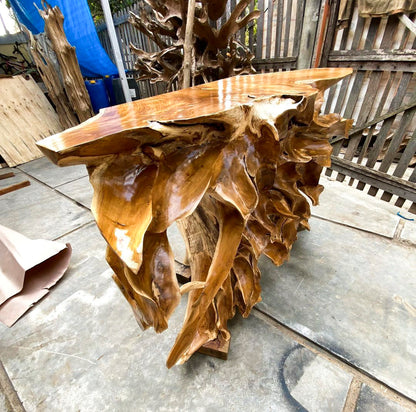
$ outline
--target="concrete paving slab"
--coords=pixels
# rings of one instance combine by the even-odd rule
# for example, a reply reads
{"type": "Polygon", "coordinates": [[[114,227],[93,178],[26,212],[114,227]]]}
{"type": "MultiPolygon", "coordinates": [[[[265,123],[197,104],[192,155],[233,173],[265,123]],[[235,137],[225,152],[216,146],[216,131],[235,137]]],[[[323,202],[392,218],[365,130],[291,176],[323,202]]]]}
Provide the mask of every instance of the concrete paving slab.
{"type": "Polygon", "coordinates": [[[31,185],[13,192],[8,193],[0,197],[0,207],[1,213],[0,222],[1,224],[19,232],[32,239],[41,238],[52,240],[81,226],[93,219],[91,213],[58,193],[28,177],[22,173],[18,173],[13,178],[5,179],[9,182],[5,186],[27,180],[31,181],[31,185]]]}
{"type": "Polygon", "coordinates": [[[410,411],[410,410],[391,400],[384,397],[380,394],[376,392],[371,388],[364,384],[360,392],[355,411],[358,412],[382,412],[386,411],[391,412],[401,412],[410,411]]]}
{"type": "Polygon", "coordinates": [[[80,165],[64,167],[59,167],[55,165],[46,157],[40,158],[19,166],[17,167],[31,176],[54,188],[58,186],[88,175],[85,165],[80,165]]]}
{"type": "Polygon", "coordinates": [[[387,239],[321,220],[311,218],[311,232],[301,232],[291,254],[291,260],[278,268],[266,258],[260,260],[262,276],[262,302],[257,305],[261,310],[356,366],[364,370],[398,391],[416,400],[416,352],[415,348],[416,334],[416,280],[415,276],[416,258],[415,248],[394,243],[387,239]]]}
{"type": "Polygon", "coordinates": [[[331,180],[322,176],[320,183],[326,187],[320,197],[320,204],[312,209],[312,215],[349,226],[384,236],[393,238],[400,218],[397,215],[398,208],[391,204],[370,196],[365,193],[343,183],[331,180]]]}
{"type": "Polygon", "coordinates": [[[404,227],[402,232],[401,233],[400,237],[401,239],[414,245],[416,245],[416,215],[415,217],[415,221],[407,221],[404,223],[404,227]]]}
{"type": "Polygon", "coordinates": [[[93,189],[89,181],[88,175],[83,177],[59,186],[56,189],[57,191],[62,193],[71,198],[80,204],[89,209],[91,209],[91,205],[93,196],[93,189]]]}
{"type": "Polygon", "coordinates": [[[0,391],[0,411],[9,412],[7,411],[11,410],[11,409],[10,405],[1,390],[0,391]]]}
{"type": "Polygon", "coordinates": [[[167,370],[164,363],[182,322],[185,308],[185,298],[171,320],[169,329],[160,336],[151,331],[141,332],[136,323],[129,307],[111,278],[111,271],[106,269],[103,257],[103,241],[94,225],[88,225],[63,238],[73,245],[74,255],[70,271],[51,291],[49,295],[38,304],[12,328],[0,327],[0,356],[20,398],[27,411],[130,411],[134,410],[205,411],[223,410],[232,411],[278,410],[283,411],[303,410],[342,411],[351,377],[348,373],[292,341],[271,325],[254,316],[244,319],[238,317],[231,322],[232,342],[228,362],[197,354],[187,364],[167,370]]]}
{"type": "Polygon", "coordinates": [[[287,387],[289,393],[297,404],[297,410],[313,412],[342,410],[346,397],[345,387],[349,387],[351,377],[343,371],[322,358],[314,354],[304,347],[300,345],[293,347],[291,351],[287,353],[284,361],[283,374],[283,381],[287,387]],[[339,395],[327,397],[327,388],[331,387],[331,393],[339,395]]]}

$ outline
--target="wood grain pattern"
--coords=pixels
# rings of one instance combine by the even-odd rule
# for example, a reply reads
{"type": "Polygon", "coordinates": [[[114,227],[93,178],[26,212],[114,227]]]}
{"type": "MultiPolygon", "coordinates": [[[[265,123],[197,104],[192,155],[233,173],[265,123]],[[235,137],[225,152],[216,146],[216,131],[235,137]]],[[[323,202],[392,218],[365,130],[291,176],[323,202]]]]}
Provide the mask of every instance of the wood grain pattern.
{"type": "Polygon", "coordinates": [[[8,186],[0,189],[0,196],[28,186],[30,185],[30,182],[26,180],[19,183],[8,186]]]}
{"type": "Polygon", "coordinates": [[[0,103],[0,154],[11,168],[12,167],[33,160],[42,156],[41,152],[36,145],[36,141],[43,139],[47,136],[59,132],[62,128],[57,115],[53,108],[41,90],[30,76],[27,80],[23,75],[0,79],[1,98],[0,103]]]}
{"type": "Polygon", "coordinates": [[[137,320],[143,329],[153,326],[158,333],[167,328],[169,317],[179,302],[182,294],[188,293],[188,304],[184,324],[168,357],[167,366],[183,363],[205,343],[215,341],[215,346],[224,347],[231,337],[226,322],[235,315],[236,307],[245,318],[260,299],[260,273],[256,262],[262,253],[279,265],[287,260],[298,230],[309,227],[310,207],[305,195],[316,205],[323,187],[318,183],[322,167],[330,165],[331,148],[328,137],[347,133],[351,123],[335,114],[318,115],[324,90],[352,72],[348,69],[314,69],[293,72],[275,73],[236,77],[106,109],[85,123],[44,140],[38,146],[58,165],[86,163],[94,190],[92,210],[99,227],[108,244],[107,259],[115,273],[114,278],[132,307],[137,320]],[[167,228],[176,220],[186,242],[192,281],[180,289],[175,276],[174,259],[166,235],[167,228]]]}

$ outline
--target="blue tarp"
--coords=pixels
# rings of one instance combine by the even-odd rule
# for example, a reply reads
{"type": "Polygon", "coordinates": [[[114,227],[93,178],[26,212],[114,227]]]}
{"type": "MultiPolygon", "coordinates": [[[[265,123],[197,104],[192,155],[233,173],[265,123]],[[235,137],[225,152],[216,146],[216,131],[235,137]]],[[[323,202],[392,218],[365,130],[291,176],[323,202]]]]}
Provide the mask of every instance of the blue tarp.
{"type": "MultiPolygon", "coordinates": [[[[100,43],[90,12],[87,0],[47,0],[52,7],[58,6],[64,15],[64,30],[70,44],[76,48],[76,54],[78,59],[82,74],[89,77],[101,77],[99,76],[118,74],[117,69],[110,59],[100,43]]],[[[42,9],[41,0],[10,0],[11,5],[19,21],[27,27],[34,35],[44,31],[44,22],[34,4],[40,9],[42,9]]]]}

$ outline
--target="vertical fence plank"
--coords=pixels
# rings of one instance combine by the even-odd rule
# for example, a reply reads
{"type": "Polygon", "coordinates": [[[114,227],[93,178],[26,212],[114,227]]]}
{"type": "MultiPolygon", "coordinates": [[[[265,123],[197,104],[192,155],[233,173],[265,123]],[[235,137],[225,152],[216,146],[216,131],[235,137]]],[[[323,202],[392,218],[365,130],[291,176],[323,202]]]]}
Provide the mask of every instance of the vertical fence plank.
{"type": "Polygon", "coordinates": [[[393,176],[394,176],[402,178],[411,161],[416,152],[416,130],[414,130],[411,138],[407,145],[393,174],[393,176]]]}
{"type": "Polygon", "coordinates": [[[338,88],[338,85],[331,86],[328,92],[328,95],[326,99],[324,99],[325,107],[324,113],[326,114],[330,113],[332,105],[333,100],[335,96],[335,94],[338,88]]]}
{"type": "MultiPolygon", "coordinates": [[[[407,127],[411,121],[416,110],[416,108],[410,112],[405,114],[403,117],[404,118],[406,115],[406,119],[403,118],[401,123],[399,128],[394,136],[390,145],[387,153],[380,166],[380,171],[386,172],[392,163],[396,155],[398,149],[406,133],[407,127]]],[[[405,157],[400,169],[399,171],[397,166],[394,174],[393,172],[394,177],[398,175],[402,172],[401,177],[402,177],[406,169],[407,163],[411,160],[416,148],[416,142],[413,138],[406,147],[407,153],[406,152],[407,161],[406,165],[406,159],[405,157]],[[399,173],[396,173],[397,170],[399,173]]],[[[392,197],[392,193],[384,192],[381,199],[385,201],[390,201],[392,197]]],[[[413,133],[413,137],[416,135],[413,133]]]]}
{"type": "Polygon", "coordinates": [[[257,59],[261,59],[262,57],[263,41],[264,21],[265,15],[264,11],[265,1],[263,0],[258,0],[258,6],[261,13],[257,21],[256,45],[256,53],[255,55],[257,59]]]}
{"type": "MultiPolygon", "coordinates": [[[[284,0],[277,0],[277,15],[275,33],[276,33],[275,46],[274,57],[280,57],[281,53],[281,46],[282,38],[283,24],[284,4],[284,0]]],[[[286,21],[286,25],[291,23],[286,21]]]]}
{"type": "MultiPolygon", "coordinates": [[[[248,32],[248,46],[254,55],[255,54],[254,39],[254,28],[255,24],[253,21],[249,23],[248,32]]],[[[254,12],[254,1],[252,1],[249,6],[249,10],[250,14],[253,10],[254,12]]]]}
{"type": "Polygon", "coordinates": [[[267,26],[266,47],[266,53],[265,58],[268,59],[272,57],[271,55],[272,37],[273,17],[273,0],[268,0],[267,3],[267,26]]]}
{"type": "Polygon", "coordinates": [[[305,0],[297,0],[296,15],[296,19],[294,37],[293,49],[292,56],[299,56],[300,38],[301,40],[301,29],[303,26],[304,13],[305,5],[305,0]]]}
{"type": "Polygon", "coordinates": [[[370,24],[369,29],[367,33],[367,35],[365,39],[364,49],[369,50],[373,49],[373,47],[377,32],[380,24],[381,18],[372,18],[370,24]]]}
{"type": "Polygon", "coordinates": [[[321,56],[317,56],[317,60],[320,62],[319,67],[326,67],[328,62],[328,58],[329,54],[333,47],[335,43],[336,35],[337,24],[339,11],[340,1],[335,1],[330,4],[330,11],[326,33],[324,43],[321,54],[321,56]]]}
{"type": "Polygon", "coordinates": [[[395,32],[396,32],[398,24],[398,19],[394,15],[389,17],[387,22],[383,36],[380,47],[382,49],[390,49],[392,48],[392,44],[395,32]]]}
{"type": "MultiPolygon", "coordinates": [[[[356,74],[352,88],[352,91],[349,97],[343,116],[346,118],[351,118],[352,115],[359,96],[359,90],[361,90],[361,86],[363,82],[365,76],[365,72],[359,70],[356,74]]],[[[346,155],[349,161],[351,151],[350,147],[355,144],[355,140],[353,139],[349,141],[347,149],[347,153],[346,155]]],[[[336,179],[341,182],[345,180],[345,175],[339,172],[336,179]]]]}
{"type": "Polygon", "coordinates": [[[284,43],[284,47],[283,56],[285,57],[289,56],[289,46],[291,29],[292,21],[291,23],[292,15],[292,0],[287,0],[287,5],[285,19],[285,28],[284,43]]]}
{"type": "Polygon", "coordinates": [[[354,32],[353,40],[352,41],[351,50],[357,50],[362,36],[365,23],[365,19],[359,16],[358,17],[357,24],[356,28],[354,32]]]}
{"type": "Polygon", "coordinates": [[[379,171],[383,172],[387,172],[392,163],[401,144],[407,130],[411,122],[416,111],[416,107],[414,107],[405,111],[401,120],[399,127],[393,136],[388,149],[380,166],[379,171]]]}
{"type": "MultiPolygon", "coordinates": [[[[408,180],[409,182],[416,183],[416,166],[408,180]]],[[[402,198],[398,198],[395,205],[401,207],[404,203],[405,199],[402,198]]],[[[410,206],[409,211],[410,212],[416,214],[416,203],[414,203],[410,206]]]]}
{"type": "MultiPolygon", "coordinates": [[[[341,110],[344,103],[345,98],[346,98],[350,83],[352,82],[355,76],[353,75],[349,77],[342,80],[339,93],[336,102],[334,110],[335,113],[341,113],[341,110]]],[[[341,140],[333,144],[333,151],[331,155],[338,156],[341,150],[344,141],[341,140]]],[[[326,176],[331,176],[334,171],[330,168],[326,170],[326,176]]]]}

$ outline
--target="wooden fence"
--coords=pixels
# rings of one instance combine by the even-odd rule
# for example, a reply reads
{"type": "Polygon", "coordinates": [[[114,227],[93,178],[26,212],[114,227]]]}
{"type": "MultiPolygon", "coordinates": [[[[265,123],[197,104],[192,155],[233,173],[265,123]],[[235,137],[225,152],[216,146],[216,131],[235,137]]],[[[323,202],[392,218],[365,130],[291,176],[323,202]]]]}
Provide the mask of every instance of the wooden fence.
{"type": "MultiPolygon", "coordinates": [[[[157,45],[142,33],[131,25],[128,21],[129,16],[131,11],[139,15],[139,1],[137,3],[113,15],[113,17],[116,33],[120,47],[123,61],[125,69],[129,71],[134,77],[135,71],[135,55],[131,52],[129,44],[132,44],[148,52],[155,52],[158,50],[157,45]]],[[[166,91],[162,85],[158,84],[152,84],[147,80],[138,82],[141,97],[148,97],[160,94],[166,91]]],[[[99,39],[104,48],[114,62],[115,61],[108,33],[104,23],[96,27],[99,39]]]]}
{"type": "MultiPolygon", "coordinates": [[[[317,17],[311,24],[303,25],[304,19],[306,0],[258,0],[258,9],[263,11],[259,19],[238,32],[236,36],[237,40],[249,47],[255,56],[252,64],[258,72],[290,70],[302,67],[309,67],[313,52],[314,48],[313,42],[318,26],[317,17]],[[309,44],[304,43],[308,50],[302,57],[300,64],[298,60],[300,47],[302,43],[302,33],[304,38],[312,39],[309,44]]],[[[121,50],[125,68],[134,74],[134,64],[135,58],[129,47],[130,43],[146,51],[157,51],[157,46],[128,22],[129,12],[138,13],[141,2],[138,2],[134,5],[113,15],[115,27],[121,50]]],[[[99,24],[97,28],[97,33],[104,48],[113,60],[113,55],[110,42],[105,24],[99,24]]],[[[165,91],[162,85],[152,85],[147,81],[140,84],[140,88],[143,97],[154,95],[165,91]]],[[[220,27],[229,17],[238,0],[229,0],[224,16],[220,19],[211,23],[213,27],[220,27]]],[[[321,0],[312,0],[312,8],[316,6],[319,12],[321,0]]],[[[254,1],[246,10],[254,11],[254,1]]]]}
{"type": "MultiPolygon", "coordinates": [[[[416,214],[416,171],[415,167],[416,135],[415,131],[416,121],[416,49],[415,34],[410,31],[396,15],[383,18],[361,18],[356,7],[346,28],[333,31],[331,37],[327,38],[321,62],[321,66],[340,67],[353,67],[355,72],[352,76],[330,90],[326,96],[325,112],[340,112],[345,118],[354,118],[354,126],[349,135],[348,142],[338,137],[333,140],[333,154],[332,169],[326,173],[331,176],[336,171],[336,180],[343,181],[349,176],[348,183],[373,196],[378,195],[382,200],[393,202],[399,207],[403,206],[406,199],[413,203],[409,209],[416,214]]],[[[332,12],[337,15],[336,2],[332,12]]],[[[411,14],[410,19],[414,21],[416,14],[411,14]]]]}
{"type": "MultiPolygon", "coordinates": [[[[416,169],[410,166],[415,164],[416,137],[414,132],[416,124],[416,84],[415,71],[416,64],[415,35],[403,25],[397,15],[386,18],[360,18],[356,7],[344,28],[337,28],[339,1],[310,0],[258,0],[258,9],[263,12],[257,21],[251,23],[236,35],[238,41],[248,46],[254,55],[253,66],[260,72],[277,71],[313,67],[318,60],[321,67],[354,67],[354,75],[328,90],[323,112],[340,112],[345,118],[355,118],[348,142],[338,136],[333,139],[333,165],[328,175],[336,174],[337,180],[344,181],[349,176],[348,183],[401,207],[406,199],[413,203],[410,210],[416,213],[416,169]],[[329,21],[325,22],[324,8],[330,3],[329,21]],[[318,44],[321,37],[324,41],[322,47],[318,44]]],[[[113,16],[125,66],[129,70],[134,71],[134,58],[129,48],[130,42],[147,51],[157,51],[157,46],[127,22],[129,11],[138,12],[139,3],[113,16]]],[[[163,86],[140,81],[141,96],[146,97],[164,92],[163,86]]],[[[112,58],[112,52],[104,25],[97,28],[101,42],[112,58]]],[[[225,14],[221,20],[210,24],[214,26],[223,24],[229,16],[237,1],[229,0],[225,14]]],[[[415,13],[409,17],[415,22],[415,13]]],[[[254,10],[253,1],[248,9],[254,10]]]]}

